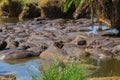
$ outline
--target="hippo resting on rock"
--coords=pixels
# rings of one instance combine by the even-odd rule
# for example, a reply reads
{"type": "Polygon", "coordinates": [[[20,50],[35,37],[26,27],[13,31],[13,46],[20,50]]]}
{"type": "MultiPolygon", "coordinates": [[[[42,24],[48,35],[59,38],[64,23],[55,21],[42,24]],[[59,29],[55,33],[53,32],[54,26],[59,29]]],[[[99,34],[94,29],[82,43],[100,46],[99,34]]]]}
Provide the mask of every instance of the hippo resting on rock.
{"type": "Polygon", "coordinates": [[[31,51],[16,49],[12,49],[8,50],[0,51],[0,60],[4,60],[15,59],[19,59],[29,57],[38,56],[39,54],[40,53],[36,53],[31,51]]]}

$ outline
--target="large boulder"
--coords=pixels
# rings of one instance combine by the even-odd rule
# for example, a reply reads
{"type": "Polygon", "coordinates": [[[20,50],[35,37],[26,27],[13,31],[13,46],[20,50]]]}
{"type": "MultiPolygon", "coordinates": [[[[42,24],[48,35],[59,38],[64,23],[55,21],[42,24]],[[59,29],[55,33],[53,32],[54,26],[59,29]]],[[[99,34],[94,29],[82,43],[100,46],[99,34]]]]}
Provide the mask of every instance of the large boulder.
{"type": "Polygon", "coordinates": [[[59,59],[63,59],[65,57],[66,53],[61,49],[60,49],[57,47],[53,45],[52,45],[50,46],[49,47],[49,48],[40,54],[40,58],[46,60],[51,60],[55,58],[56,57],[57,58],[58,56],[59,59]]]}
{"type": "Polygon", "coordinates": [[[87,56],[86,52],[85,51],[85,47],[83,46],[79,46],[74,44],[66,43],[65,45],[64,43],[63,50],[65,50],[68,56],[72,59],[76,60],[80,60],[82,58],[87,56]]]}

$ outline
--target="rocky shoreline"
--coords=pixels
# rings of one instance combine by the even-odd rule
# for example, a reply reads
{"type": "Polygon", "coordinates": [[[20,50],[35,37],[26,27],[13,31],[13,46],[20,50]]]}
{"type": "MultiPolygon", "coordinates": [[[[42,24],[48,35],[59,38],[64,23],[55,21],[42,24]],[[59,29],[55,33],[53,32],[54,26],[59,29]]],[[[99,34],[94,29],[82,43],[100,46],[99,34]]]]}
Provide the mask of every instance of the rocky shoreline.
{"type": "Polygon", "coordinates": [[[120,38],[118,37],[114,37],[102,36],[101,34],[97,35],[91,34],[86,34],[86,32],[90,32],[91,31],[90,26],[91,26],[91,22],[90,19],[79,19],[75,20],[55,19],[53,20],[41,18],[40,17],[38,18],[33,19],[35,20],[30,20],[25,22],[15,23],[17,24],[7,23],[5,24],[0,26],[0,60],[18,59],[36,56],[38,56],[42,59],[47,60],[53,59],[56,56],[58,56],[60,60],[64,61],[73,60],[80,60],[80,58],[91,56],[95,57],[93,58],[107,59],[116,58],[116,56],[118,57],[120,53],[120,38]]]}

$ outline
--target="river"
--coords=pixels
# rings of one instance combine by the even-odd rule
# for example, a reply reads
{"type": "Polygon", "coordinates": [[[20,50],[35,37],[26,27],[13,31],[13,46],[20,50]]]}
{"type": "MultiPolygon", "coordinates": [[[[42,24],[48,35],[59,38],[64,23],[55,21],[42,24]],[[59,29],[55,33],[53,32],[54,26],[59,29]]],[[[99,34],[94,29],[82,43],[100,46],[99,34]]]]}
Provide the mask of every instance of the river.
{"type": "MultiPolygon", "coordinates": [[[[16,60],[2,61],[0,61],[0,74],[15,73],[17,77],[17,80],[30,80],[33,78],[31,77],[32,73],[30,72],[34,72],[36,68],[37,69],[39,70],[40,68],[40,63],[42,60],[37,57],[33,57],[33,58],[20,59],[16,60]]],[[[109,60],[103,60],[88,58],[86,63],[91,64],[92,64],[99,67],[99,69],[91,76],[94,77],[109,76],[120,76],[120,70],[119,68],[120,64],[120,60],[115,59],[109,60]]],[[[14,23],[18,22],[18,19],[17,18],[3,19],[5,18],[1,19],[0,20],[0,24],[9,23],[14,23]]],[[[92,31],[87,33],[88,34],[90,33],[99,34],[99,32],[97,32],[97,28],[99,27],[94,27],[92,31]]],[[[112,30],[108,30],[108,32],[116,32],[116,30],[114,29],[112,30]]],[[[108,28],[104,27],[103,27],[104,30],[108,28]]],[[[36,74],[38,74],[37,72],[36,74]]]]}

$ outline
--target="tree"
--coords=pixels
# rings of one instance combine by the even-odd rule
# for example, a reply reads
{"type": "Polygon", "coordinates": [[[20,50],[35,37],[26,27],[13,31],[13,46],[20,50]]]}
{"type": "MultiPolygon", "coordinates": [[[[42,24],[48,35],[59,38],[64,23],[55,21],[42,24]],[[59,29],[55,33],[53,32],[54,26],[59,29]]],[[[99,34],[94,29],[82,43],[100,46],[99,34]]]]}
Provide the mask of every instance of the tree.
{"type": "Polygon", "coordinates": [[[76,11],[75,11],[77,15],[75,15],[75,18],[77,18],[78,14],[83,12],[81,11],[84,9],[91,8],[89,9],[91,13],[90,14],[92,19],[93,17],[96,18],[101,22],[105,23],[105,25],[109,26],[111,28],[115,28],[119,30],[119,34],[120,32],[120,23],[119,25],[120,19],[120,0],[66,0],[64,4],[64,11],[67,11],[71,5],[71,4],[75,4],[76,6],[76,11]]]}

